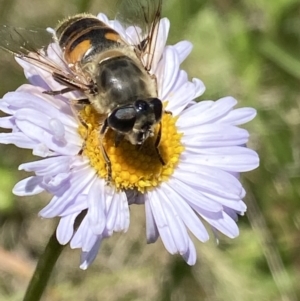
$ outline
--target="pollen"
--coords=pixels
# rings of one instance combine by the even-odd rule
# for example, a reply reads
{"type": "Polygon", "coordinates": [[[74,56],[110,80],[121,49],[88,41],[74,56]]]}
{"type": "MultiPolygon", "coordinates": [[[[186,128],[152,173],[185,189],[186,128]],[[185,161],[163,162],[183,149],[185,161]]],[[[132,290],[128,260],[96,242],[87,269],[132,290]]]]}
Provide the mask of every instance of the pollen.
{"type": "Polygon", "coordinates": [[[181,142],[182,134],[178,132],[176,125],[177,118],[168,113],[164,113],[161,124],[161,138],[158,148],[159,154],[155,147],[156,138],[159,130],[159,125],[157,126],[154,136],[147,139],[142,146],[133,145],[124,138],[117,147],[115,144],[116,137],[114,131],[110,129],[106,132],[104,139],[100,140],[100,132],[104,117],[100,115],[90,106],[85,106],[85,108],[79,112],[79,118],[82,121],[78,129],[80,134],[84,141],[82,150],[82,154],[88,157],[91,165],[97,172],[98,176],[107,180],[109,178],[107,164],[102,152],[100,143],[103,143],[104,148],[111,163],[111,177],[109,181],[111,185],[115,186],[117,190],[125,190],[134,189],[143,193],[152,189],[158,186],[163,182],[168,180],[173,173],[179,161],[180,154],[183,152],[184,148],[181,142]],[[164,163],[160,161],[159,153],[164,163]]]}

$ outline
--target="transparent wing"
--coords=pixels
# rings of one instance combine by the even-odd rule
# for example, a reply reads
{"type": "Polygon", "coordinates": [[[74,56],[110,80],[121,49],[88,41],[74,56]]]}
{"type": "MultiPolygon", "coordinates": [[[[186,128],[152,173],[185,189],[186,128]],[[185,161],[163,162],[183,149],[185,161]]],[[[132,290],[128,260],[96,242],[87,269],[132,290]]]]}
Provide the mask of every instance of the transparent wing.
{"type": "Polygon", "coordinates": [[[67,65],[62,57],[62,53],[60,47],[53,41],[53,32],[49,32],[44,29],[40,29],[18,28],[5,25],[0,26],[0,48],[10,53],[15,57],[33,65],[53,75],[54,79],[62,84],[75,90],[86,90],[90,88],[83,77],[74,74],[72,70],[67,65]]]}
{"type": "Polygon", "coordinates": [[[119,12],[116,17],[118,21],[126,27],[134,26],[134,27],[139,38],[139,42],[135,45],[137,53],[141,56],[144,65],[146,70],[149,71],[151,68],[152,63],[156,45],[158,31],[161,17],[162,4],[162,0],[121,0],[119,12]]]}
{"type": "Polygon", "coordinates": [[[19,28],[6,25],[0,25],[0,47],[11,52],[15,54],[28,54],[29,52],[33,52],[37,50],[37,49],[41,49],[50,44],[52,40],[51,34],[44,29],[35,28],[29,29],[31,28],[19,28]]]}

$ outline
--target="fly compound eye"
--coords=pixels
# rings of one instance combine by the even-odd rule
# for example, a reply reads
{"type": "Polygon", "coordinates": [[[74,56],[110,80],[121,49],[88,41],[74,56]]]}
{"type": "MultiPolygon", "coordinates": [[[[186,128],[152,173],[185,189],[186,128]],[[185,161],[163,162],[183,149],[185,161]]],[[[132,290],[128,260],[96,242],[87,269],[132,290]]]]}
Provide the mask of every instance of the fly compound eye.
{"type": "Polygon", "coordinates": [[[136,109],[132,106],[125,106],[127,107],[123,107],[115,109],[109,116],[107,121],[108,121],[109,128],[110,127],[115,130],[121,132],[126,133],[132,130],[136,121],[136,109]]]}
{"type": "Polygon", "coordinates": [[[136,111],[136,112],[140,113],[147,112],[149,109],[149,105],[146,101],[142,100],[137,100],[134,104],[136,111]]]}
{"type": "Polygon", "coordinates": [[[150,106],[152,109],[155,116],[155,119],[157,122],[161,120],[162,116],[163,109],[163,105],[161,100],[157,98],[152,98],[148,100],[150,101],[149,102],[150,106]]]}

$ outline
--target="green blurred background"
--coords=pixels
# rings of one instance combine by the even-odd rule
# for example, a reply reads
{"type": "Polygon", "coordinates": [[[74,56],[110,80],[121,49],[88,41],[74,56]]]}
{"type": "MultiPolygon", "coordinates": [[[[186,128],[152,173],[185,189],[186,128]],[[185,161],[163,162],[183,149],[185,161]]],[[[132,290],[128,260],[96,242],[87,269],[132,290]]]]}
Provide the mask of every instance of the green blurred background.
{"type": "MultiPolygon", "coordinates": [[[[239,219],[240,235],[235,241],[221,236],[218,245],[213,236],[206,245],[195,241],[199,259],[194,267],[188,267],[181,257],[168,254],[160,241],[153,245],[146,245],[143,207],[131,207],[131,226],[127,234],[116,234],[104,243],[94,264],[86,272],[78,269],[80,252],[66,247],[58,262],[43,300],[113,300],[123,301],[136,300],[181,300],[185,301],[252,300],[300,300],[300,137],[299,133],[300,67],[300,2],[293,0],[210,0],[167,0],[162,14],[171,20],[169,44],[186,39],[194,44],[193,52],[183,65],[191,77],[197,77],[204,81],[207,88],[206,93],[200,99],[216,99],[230,94],[239,100],[239,106],[251,106],[258,110],[257,118],[245,127],[251,132],[250,147],[258,151],[261,161],[260,168],[241,177],[248,193],[245,200],[248,206],[247,215],[239,219]]],[[[0,300],[21,300],[35,265],[57,223],[57,220],[41,220],[36,215],[51,197],[45,194],[34,197],[16,197],[10,192],[15,183],[27,175],[17,170],[19,164],[33,160],[31,152],[0,144],[0,300]]],[[[54,27],[59,19],[80,12],[87,11],[95,14],[101,11],[111,14],[114,1],[86,0],[69,1],[13,0],[0,0],[0,23],[21,27],[54,27]]],[[[22,71],[11,57],[0,52],[0,95],[15,89],[25,81],[22,71]]]]}

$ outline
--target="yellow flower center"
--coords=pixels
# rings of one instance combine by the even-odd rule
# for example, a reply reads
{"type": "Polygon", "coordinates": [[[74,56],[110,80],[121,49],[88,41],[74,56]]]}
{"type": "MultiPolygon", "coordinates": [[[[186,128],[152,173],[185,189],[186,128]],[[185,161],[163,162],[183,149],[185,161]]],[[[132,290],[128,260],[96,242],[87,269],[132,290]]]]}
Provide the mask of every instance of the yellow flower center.
{"type": "MultiPolygon", "coordinates": [[[[180,154],[183,152],[184,148],[181,143],[182,134],[177,131],[176,124],[177,118],[172,116],[171,114],[165,113],[162,119],[161,137],[159,147],[159,152],[165,164],[163,165],[160,160],[155,145],[156,137],[158,132],[159,126],[157,126],[154,137],[149,137],[142,146],[133,145],[124,138],[116,148],[115,143],[115,132],[109,128],[103,140],[103,146],[111,163],[111,183],[119,190],[135,189],[143,193],[156,187],[162,182],[167,180],[172,174],[178,163],[180,154]]],[[[100,145],[100,130],[103,117],[96,112],[91,106],[86,106],[79,114],[82,123],[79,127],[79,133],[85,141],[83,148],[83,154],[89,158],[91,166],[96,170],[99,177],[107,179],[108,175],[107,165],[102,153],[100,145]]]]}

